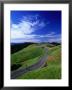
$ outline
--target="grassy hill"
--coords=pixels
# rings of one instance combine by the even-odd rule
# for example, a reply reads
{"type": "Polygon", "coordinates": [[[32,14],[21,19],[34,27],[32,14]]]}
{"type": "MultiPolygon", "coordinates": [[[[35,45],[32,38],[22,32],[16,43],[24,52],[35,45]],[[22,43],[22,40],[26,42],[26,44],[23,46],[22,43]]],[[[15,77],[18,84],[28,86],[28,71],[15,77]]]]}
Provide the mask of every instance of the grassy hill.
{"type": "Polygon", "coordinates": [[[48,59],[45,66],[42,68],[36,69],[38,70],[31,71],[25,74],[20,76],[20,77],[17,78],[20,79],[60,79],[61,77],[61,45],[57,45],[59,46],[55,46],[50,48],[48,47],[49,48],[48,53],[48,59]]]}
{"type": "Polygon", "coordinates": [[[45,46],[48,47],[48,57],[47,61],[44,66],[43,68],[40,68],[36,70],[32,71],[29,72],[25,74],[18,77],[18,79],[60,79],[61,77],[61,45],[57,45],[45,43],[46,44],[34,44],[28,45],[28,46],[23,48],[23,49],[20,50],[15,53],[11,54],[11,69],[12,71],[20,68],[25,68],[31,65],[36,63],[37,61],[38,63],[39,58],[44,55],[45,51],[43,47],[45,46]]]}
{"type": "Polygon", "coordinates": [[[11,43],[11,54],[12,54],[19,51],[20,50],[24,49],[25,48],[30,45],[34,44],[36,43],[27,42],[25,43],[11,43]]]}
{"type": "Polygon", "coordinates": [[[27,47],[11,55],[11,70],[15,70],[19,68],[23,68],[21,67],[26,68],[28,66],[29,66],[37,62],[39,59],[44,53],[44,49],[42,47],[35,45],[37,44],[33,44],[31,45],[30,45],[27,47]]]}

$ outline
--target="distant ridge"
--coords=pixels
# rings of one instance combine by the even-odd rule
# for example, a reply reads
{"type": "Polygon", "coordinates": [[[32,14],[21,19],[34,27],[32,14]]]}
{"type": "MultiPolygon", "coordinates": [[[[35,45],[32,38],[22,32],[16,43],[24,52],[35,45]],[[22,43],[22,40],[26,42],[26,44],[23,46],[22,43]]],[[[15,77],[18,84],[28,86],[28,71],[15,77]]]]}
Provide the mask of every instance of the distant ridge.
{"type": "Polygon", "coordinates": [[[28,46],[32,44],[49,44],[56,45],[60,45],[62,43],[54,42],[49,43],[51,42],[42,42],[38,43],[30,42],[26,42],[24,43],[11,43],[11,54],[12,54],[28,46]]]}
{"type": "Polygon", "coordinates": [[[27,42],[25,43],[11,43],[11,54],[12,54],[28,46],[32,44],[36,44],[37,43],[27,42]]]}

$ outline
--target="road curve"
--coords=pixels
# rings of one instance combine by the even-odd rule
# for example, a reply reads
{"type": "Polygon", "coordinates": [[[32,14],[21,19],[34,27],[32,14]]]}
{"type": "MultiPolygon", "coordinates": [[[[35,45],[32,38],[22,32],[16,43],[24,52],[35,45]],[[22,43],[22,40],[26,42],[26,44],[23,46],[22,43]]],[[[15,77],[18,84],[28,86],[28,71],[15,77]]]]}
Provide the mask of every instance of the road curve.
{"type": "Polygon", "coordinates": [[[15,79],[19,76],[28,72],[39,68],[44,66],[45,63],[48,57],[48,53],[46,52],[48,52],[48,48],[46,47],[44,47],[45,51],[45,53],[40,59],[38,62],[26,68],[22,68],[11,72],[11,79],[15,79]]]}

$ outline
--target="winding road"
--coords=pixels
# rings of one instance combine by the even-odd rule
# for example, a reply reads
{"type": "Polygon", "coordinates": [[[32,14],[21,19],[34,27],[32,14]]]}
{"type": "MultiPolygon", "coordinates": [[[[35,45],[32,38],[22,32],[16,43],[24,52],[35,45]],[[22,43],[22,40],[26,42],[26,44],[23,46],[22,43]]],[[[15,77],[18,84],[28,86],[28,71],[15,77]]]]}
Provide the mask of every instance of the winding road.
{"type": "Polygon", "coordinates": [[[46,47],[44,47],[45,51],[45,53],[40,59],[38,62],[26,68],[22,68],[11,72],[11,79],[15,79],[19,76],[33,70],[35,70],[41,67],[43,67],[48,57],[48,48],[46,47]]]}

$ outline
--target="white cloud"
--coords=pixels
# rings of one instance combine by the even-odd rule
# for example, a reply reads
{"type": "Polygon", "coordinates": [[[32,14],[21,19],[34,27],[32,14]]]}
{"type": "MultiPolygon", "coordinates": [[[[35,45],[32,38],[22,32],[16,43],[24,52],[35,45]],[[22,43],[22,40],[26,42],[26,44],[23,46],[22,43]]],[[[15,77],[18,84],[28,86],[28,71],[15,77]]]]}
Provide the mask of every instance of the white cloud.
{"type": "Polygon", "coordinates": [[[47,40],[50,42],[59,42],[60,43],[61,42],[61,38],[60,37],[58,38],[54,38],[47,40]]]}
{"type": "Polygon", "coordinates": [[[17,43],[30,42],[41,42],[41,40],[39,39],[34,38],[30,39],[31,38],[27,38],[23,39],[14,39],[10,41],[13,43],[17,43]]]}
{"type": "Polygon", "coordinates": [[[41,35],[39,36],[43,38],[44,37],[50,37],[48,38],[53,37],[55,37],[56,33],[55,35],[55,32],[50,32],[50,33],[45,35],[41,35]]]}
{"type": "Polygon", "coordinates": [[[41,28],[45,27],[46,23],[42,21],[39,21],[38,19],[38,15],[34,16],[30,16],[24,17],[23,18],[18,24],[14,24],[11,20],[11,41],[12,43],[25,42],[41,42],[41,39],[44,38],[48,38],[48,41],[54,41],[55,40],[58,41],[60,39],[57,40],[57,38],[60,38],[60,35],[56,35],[56,33],[54,32],[52,32],[48,34],[44,35],[40,35],[32,34],[32,33],[41,28]],[[31,20],[34,19],[36,20],[31,20]]]}
{"type": "MultiPolygon", "coordinates": [[[[42,38],[44,42],[45,41],[48,42],[46,41],[51,42],[56,42],[54,41],[59,42],[61,41],[61,36],[59,35],[54,34],[53,36],[52,32],[51,31],[51,33],[44,35],[36,35],[32,34],[28,35],[23,35],[19,33],[20,34],[16,33],[19,37],[16,38],[16,35],[14,39],[13,37],[11,40],[11,42],[16,42],[14,43],[21,42],[42,42],[42,38]]],[[[14,35],[14,34],[13,33],[13,35],[14,35]]]]}
{"type": "Polygon", "coordinates": [[[29,34],[33,32],[34,31],[32,27],[31,28],[31,23],[29,22],[23,21],[18,24],[12,24],[11,27],[11,31],[15,32],[13,31],[17,32],[16,31],[18,32],[19,31],[25,34],[29,34]]]}
{"type": "Polygon", "coordinates": [[[20,38],[18,39],[25,38],[23,39],[28,38],[30,38],[34,36],[32,35],[31,35],[33,31],[34,33],[36,29],[37,31],[38,27],[41,28],[45,26],[44,22],[42,21],[40,21],[36,18],[38,18],[38,15],[34,15],[36,16],[27,16],[23,17],[23,18],[18,24],[14,24],[11,20],[11,40],[12,38],[11,42],[13,39],[17,39],[20,38]],[[34,21],[32,20],[35,19],[34,21]]]}

